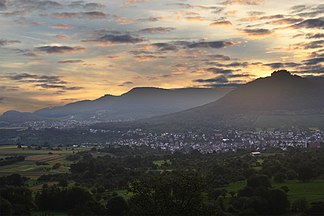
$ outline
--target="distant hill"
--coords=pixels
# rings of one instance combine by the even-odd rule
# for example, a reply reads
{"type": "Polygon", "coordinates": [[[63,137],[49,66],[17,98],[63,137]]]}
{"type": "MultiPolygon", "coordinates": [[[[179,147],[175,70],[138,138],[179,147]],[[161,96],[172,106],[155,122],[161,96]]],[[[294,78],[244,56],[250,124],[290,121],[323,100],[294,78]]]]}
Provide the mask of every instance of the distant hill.
{"type": "Polygon", "coordinates": [[[233,89],[229,88],[195,88],[173,89],[168,89],[145,87],[139,87],[133,89],[126,93],[120,96],[106,95],[95,100],[88,100],[80,101],[62,106],[42,109],[34,112],[35,113],[23,113],[15,111],[9,111],[3,114],[0,118],[0,122],[13,123],[37,120],[60,120],[71,119],[83,121],[98,121],[102,122],[113,121],[124,121],[133,120],[177,112],[212,102],[222,97],[233,89]]]}
{"type": "Polygon", "coordinates": [[[236,127],[234,126],[268,127],[285,125],[290,126],[307,124],[311,127],[313,122],[314,126],[324,125],[324,78],[305,78],[292,74],[285,70],[274,71],[271,76],[264,78],[260,78],[239,87],[220,99],[214,102],[195,108],[173,114],[146,120],[145,123],[157,125],[168,125],[203,126],[236,127]],[[312,120],[306,116],[311,116],[312,120]]]}

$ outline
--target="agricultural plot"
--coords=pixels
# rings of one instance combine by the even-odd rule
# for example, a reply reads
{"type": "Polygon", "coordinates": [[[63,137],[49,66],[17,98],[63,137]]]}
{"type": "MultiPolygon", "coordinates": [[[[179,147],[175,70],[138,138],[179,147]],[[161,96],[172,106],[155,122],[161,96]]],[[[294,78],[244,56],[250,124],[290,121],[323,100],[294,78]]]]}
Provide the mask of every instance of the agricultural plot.
{"type": "MultiPolygon", "coordinates": [[[[306,198],[308,202],[320,201],[324,201],[324,180],[314,180],[307,182],[303,182],[296,180],[288,180],[282,183],[278,183],[272,182],[273,189],[274,188],[280,188],[283,186],[287,186],[289,190],[287,194],[288,194],[288,199],[292,202],[297,199],[300,198],[306,198]]],[[[236,192],[241,189],[246,185],[246,181],[239,181],[241,182],[237,182],[229,184],[225,189],[231,192],[236,192]]]]}
{"type": "Polygon", "coordinates": [[[10,156],[25,156],[25,160],[23,161],[4,166],[0,166],[0,176],[9,175],[15,173],[23,175],[27,177],[36,178],[44,174],[68,173],[71,162],[65,159],[66,157],[75,153],[81,151],[87,150],[87,148],[63,148],[54,150],[45,148],[41,149],[29,148],[23,147],[18,149],[17,146],[11,145],[9,146],[0,146],[0,157],[3,158],[10,156]]]}

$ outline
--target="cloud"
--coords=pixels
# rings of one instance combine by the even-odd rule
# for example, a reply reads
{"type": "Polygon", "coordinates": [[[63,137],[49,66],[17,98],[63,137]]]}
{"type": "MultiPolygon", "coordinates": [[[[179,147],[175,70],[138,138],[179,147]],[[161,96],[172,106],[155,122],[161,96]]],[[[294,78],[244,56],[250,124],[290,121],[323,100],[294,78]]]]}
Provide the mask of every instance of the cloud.
{"type": "Polygon", "coordinates": [[[146,0],[124,0],[125,5],[126,4],[129,4],[142,3],[146,2],[146,0]]]}
{"type": "Polygon", "coordinates": [[[7,1],[5,0],[0,0],[0,10],[6,9],[6,5],[7,1]]]}
{"type": "Polygon", "coordinates": [[[75,1],[71,3],[68,6],[71,8],[77,9],[94,10],[100,9],[105,7],[105,5],[103,4],[93,2],[87,3],[86,3],[83,1],[75,1]]]}
{"type": "Polygon", "coordinates": [[[292,24],[297,23],[303,21],[303,19],[301,18],[281,18],[283,19],[279,19],[268,22],[267,24],[279,25],[292,24]]]}
{"type": "Polygon", "coordinates": [[[128,34],[115,34],[117,35],[111,34],[106,34],[96,39],[88,40],[83,40],[83,42],[91,42],[108,43],[114,44],[133,43],[140,43],[146,41],[146,39],[138,37],[128,34]]]}
{"type": "Polygon", "coordinates": [[[166,59],[166,57],[165,56],[151,55],[135,55],[134,58],[141,62],[148,61],[152,61],[162,59],[166,59]]]}
{"type": "Polygon", "coordinates": [[[36,57],[37,55],[36,53],[29,49],[14,49],[12,50],[18,54],[20,54],[24,56],[31,57],[36,57]]]}
{"type": "Polygon", "coordinates": [[[68,35],[64,35],[61,34],[53,36],[53,38],[57,39],[58,40],[66,40],[70,38],[68,35]]]}
{"type": "Polygon", "coordinates": [[[107,15],[105,13],[98,11],[92,11],[88,12],[67,12],[55,13],[52,15],[54,18],[63,19],[71,19],[75,18],[80,19],[102,19],[106,17],[107,15]]]}
{"type": "Polygon", "coordinates": [[[308,33],[307,35],[306,33],[306,38],[309,39],[315,39],[324,38],[324,33],[315,33],[311,34],[313,33],[308,33]]]}
{"type": "Polygon", "coordinates": [[[235,68],[240,67],[244,67],[242,68],[249,66],[249,64],[253,64],[254,63],[244,62],[234,62],[227,64],[220,63],[216,62],[218,63],[212,63],[212,64],[217,66],[220,67],[225,67],[229,68],[227,67],[233,67],[235,68]]]}
{"type": "Polygon", "coordinates": [[[243,29],[243,32],[249,36],[254,37],[263,37],[270,36],[273,32],[267,29],[259,28],[257,29],[243,29]]]}
{"type": "Polygon", "coordinates": [[[313,28],[324,29],[324,18],[316,18],[314,19],[308,19],[298,23],[290,27],[295,28],[313,28]]]}
{"type": "Polygon", "coordinates": [[[45,1],[39,0],[14,0],[10,2],[10,6],[11,5],[16,8],[20,9],[29,10],[43,10],[54,9],[58,9],[63,8],[63,5],[58,2],[49,0],[43,0],[45,1]]]}
{"type": "Polygon", "coordinates": [[[234,72],[235,72],[235,70],[229,69],[218,68],[212,67],[214,68],[208,68],[207,71],[212,72],[216,74],[230,74],[234,72]]]}
{"type": "Polygon", "coordinates": [[[316,5],[317,4],[313,5],[297,5],[292,7],[292,12],[301,17],[315,17],[319,15],[323,14],[324,6],[324,4],[320,4],[316,5]]]}
{"type": "Polygon", "coordinates": [[[64,85],[49,84],[43,83],[41,84],[37,84],[34,86],[39,87],[40,87],[44,89],[59,89],[65,91],[71,91],[84,89],[82,87],[78,87],[72,86],[74,87],[68,87],[64,85]]]}
{"type": "Polygon", "coordinates": [[[303,61],[304,64],[309,65],[316,65],[320,63],[324,63],[324,57],[319,57],[321,58],[314,58],[308,59],[303,61]]]}
{"type": "Polygon", "coordinates": [[[214,78],[206,79],[200,79],[194,80],[194,82],[203,83],[211,83],[224,84],[229,82],[228,79],[224,76],[222,75],[214,78]]]}
{"type": "Polygon", "coordinates": [[[210,59],[215,60],[221,60],[228,61],[232,59],[228,56],[217,54],[215,55],[211,55],[210,56],[209,55],[210,59]]]}
{"type": "Polygon", "coordinates": [[[232,26],[232,23],[230,21],[226,20],[222,20],[220,21],[216,21],[212,23],[208,24],[211,26],[222,26],[220,27],[227,26],[232,26]]]}
{"type": "Polygon", "coordinates": [[[4,46],[17,43],[21,43],[21,41],[15,40],[10,40],[0,39],[0,46],[4,46]]]}
{"type": "Polygon", "coordinates": [[[175,44],[169,43],[153,43],[155,44],[151,44],[159,49],[159,51],[174,51],[178,50],[178,48],[175,44]]]}
{"type": "Polygon", "coordinates": [[[19,74],[14,74],[7,76],[8,79],[22,83],[30,83],[34,85],[36,87],[40,87],[44,89],[59,89],[64,91],[69,90],[79,90],[83,88],[81,87],[72,86],[67,86],[68,83],[66,81],[62,80],[60,76],[59,76],[39,75],[27,73],[23,73],[19,74]]]}
{"type": "Polygon", "coordinates": [[[272,63],[264,64],[264,65],[269,67],[273,69],[281,69],[289,67],[296,67],[301,65],[302,64],[291,62],[283,62],[285,63],[279,62],[276,62],[272,63]]]}
{"type": "Polygon", "coordinates": [[[1,12],[0,15],[5,16],[3,17],[8,17],[23,16],[27,14],[28,13],[24,10],[19,10],[21,11],[13,11],[1,12]]]}
{"type": "Polygon", "coordinates": [[[190,22],[206,21],[207,21],[207,19],[201,16],[197,15],[198,16],[189,16],[185,17],[186,20],[190,22]]]}
{"type": "Polygon", "coordinates": [[[83,52],[86,49],[82,47],[78,47],[62,46],[41,46],[34,49],[37,51],[43,52],[49,54],[70,54],[83,52]]]}
{"type": "Polygon", "coordinates": [[[73,64],[80,63],[84,63],[84,61],[82,60],[66,60],[62,61],[58,61],[59,64],[73,64]]]}
{"type": "Polygon", "coordinates": [[[218,49],[233,46],[235,45],[238,44],[230,41],[212,41],[208,42],[202,41],[204,42],[195,42],[188,45],[186,46],[189,48],[214,48],[218,49]]]}
{"type": "Polygon", "coordinates": [[[266,0],[228,0],[222,3],[224,5],[257,5],[262,3],[266,0]]]}
{"type": "Polygon", "coordinates": [[[127,82],[124,82],[118,86],[124,87],[122,86],[127,86],[135,84],[134,83],[130,81],[125,81],[127,82]]]}
{"type": "Polygon", "coordinates": [[[53,25],[49,26],[49,28],[56,29],[70,29],[73,27],[71,25],[61,24],[55,24],[57,25],[53,25]]]}
{"type": "Polygon", "coordinates": [[[304,49],[311,49],[322,48],[324,43],[324,40],[319,40],[315,41],[312,41],[308,43],[305,43],[304,45],[304,49]]]}
{"type": "Polygon", "coordinates": [[[151,28],[146,28],[138,30],[137,32],[142,33],[151,33],[149,34],[164,33],[169,32],[175,30],[175,28],[169,27],[149,27],[151,28]]]}

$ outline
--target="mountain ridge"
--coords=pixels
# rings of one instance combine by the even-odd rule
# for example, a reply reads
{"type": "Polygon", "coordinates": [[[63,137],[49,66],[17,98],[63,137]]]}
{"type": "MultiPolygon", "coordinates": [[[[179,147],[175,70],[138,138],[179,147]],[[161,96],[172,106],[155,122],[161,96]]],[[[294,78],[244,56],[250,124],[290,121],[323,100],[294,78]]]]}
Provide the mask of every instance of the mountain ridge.
{"type": "Polygon", "coordinates": [[[21,113],[16,111],[14,115],[12,111],[6,112],[0,117],[0,121],[11,122],[10,117],[13,122],[19,122],[15,114],[19,113],[19,117],[24,121],[32,121],[34,116],[36,120],[56,120],[73,119],[82,121],[86,120],[93,121],[123,121],[144,118],[171,113],[183,110],[208,103],[218,99],[233,89],[231,88],[201,88],[167,89],[151,87],[137,87],[119,96],[107,94],[94,100],[84,100],[71,103],[61,106],[44,108],[31,113],[21,113]]]}

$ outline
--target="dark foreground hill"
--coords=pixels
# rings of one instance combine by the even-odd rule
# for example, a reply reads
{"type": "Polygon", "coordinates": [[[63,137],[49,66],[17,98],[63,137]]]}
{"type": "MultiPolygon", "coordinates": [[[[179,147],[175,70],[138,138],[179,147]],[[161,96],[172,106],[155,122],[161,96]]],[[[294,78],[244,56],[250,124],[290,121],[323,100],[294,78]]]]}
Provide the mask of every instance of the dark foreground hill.
{"type": "Polygon", "coordinates": [[[86,100],[68,104],[64,106],[42,109],[32,113],[23,113],[15,111],[9,111],[3,114],[0,118],[0,122],[15,123],[28,121],[51,120],[61,120],[70,119],[82,121],[98,121],[102,122],[115,121],[124,121],[133,120],[178,112],[212,102],[220,98],[233,89],[229,88],[224,88],[206,89],[196,88],[174,89],[166,89],[156,88],[143,87],[139,88],[135,88],[120,96],[106,95],[95,100],[86,100]]]}
{"type": "Polygon", "coordinates": [[[142,123],[164,127],[168,125],[176,127],[190,127],[207,126],[230,127],[279,127],[283,126],[294,127],[324,127],[324,78],[305,78],[292,74],[284,70],[273,72],[270,77],[260,78],[239,87],[220,99],[214,102],[195,108],[169,115],[149,119],[141,122],[142,123]]]}

